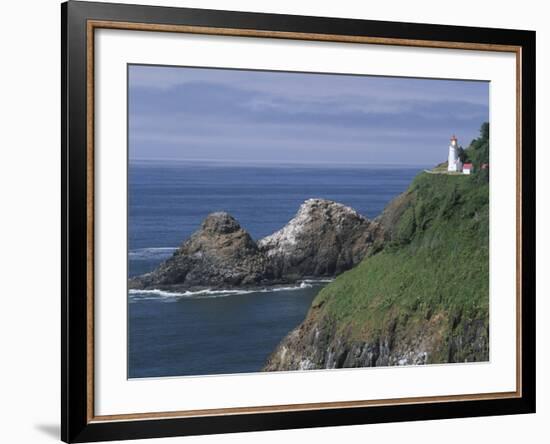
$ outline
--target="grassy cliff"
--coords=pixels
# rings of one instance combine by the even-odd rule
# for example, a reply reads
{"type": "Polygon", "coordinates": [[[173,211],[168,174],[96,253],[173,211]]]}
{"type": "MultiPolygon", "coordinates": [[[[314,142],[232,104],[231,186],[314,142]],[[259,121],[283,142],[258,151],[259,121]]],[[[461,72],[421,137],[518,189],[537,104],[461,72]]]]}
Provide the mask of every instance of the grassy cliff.
{"type": "MultiPolygon", "coordinates": [[[[313,303],[313,307],[322,307],[323,315],[336,324],[338,330],[344,330],[353,340],[381,335],[396,327],[408,331],[417,331],[434,317],[443,318],[438,334],[448,341],[454,333],[460,333],[473,320],[483,320],[488,329],[489,299],[488,184],[479,185],[467,176],[424,175],[417,176],[408,192],[409,198],[401,218],[395,226],[388,245],[382,252],[367,258],[354,269],[338,277],[335,282],[323,289],[313,303]]],[[[430,361],[444,361],[447,348],[443,342],[437,354],[432,354],[430,361]]]]}
{"type": "MultiPolygon", "coordinates": [[[[469,176],[421,173],[414,180],[407,191],[390,203],[379,219],[385,231],[385,242],[380,251],[367,257],[355,268],[338,276],[335,281],[323,289],[313,302],[305,321],[285,338],[266,364],[266,370],[271,370],[476,361],[488,360],[489,310],[489,185],[486,172],[469,176]]],[[[486,146],[476,139],[467,151],[473,157],[477,146],[486,146]]]]}

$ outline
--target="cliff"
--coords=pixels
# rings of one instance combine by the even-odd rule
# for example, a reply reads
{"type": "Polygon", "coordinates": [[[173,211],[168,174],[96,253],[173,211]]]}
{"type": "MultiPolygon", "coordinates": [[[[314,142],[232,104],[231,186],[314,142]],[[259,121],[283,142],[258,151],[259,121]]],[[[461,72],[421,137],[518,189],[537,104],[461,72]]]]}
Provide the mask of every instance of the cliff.
{"type": "Polygon", "coordinates": [[[489,182],[474,176],[435,175],[423,173],[417,176],[407,191],[393,200],[376,220],[384,237],[383,249],[365,257],[359,265],[339,276],[321,291],[315,299],[305,320],[283,340],[267,361],[264,371],[291,370],[482,361],[489,359],[489,182]]]}
{"type": "Polygon", "coordinates": [[[370,221],[352,209],[336,202],[320,199],[309,199],[301,205],[295,217],[282,229],[256,243],[231,215],[223,212],[212,213],[203,222],[201,226],[171,257],[152,272],[129,280],[129,287],[136,289],[171,289],[253,287],[295,282],[305,277],[332,277],[358,264],[365,255],[374,250],[383,237],[378,223],[370,221]]]}

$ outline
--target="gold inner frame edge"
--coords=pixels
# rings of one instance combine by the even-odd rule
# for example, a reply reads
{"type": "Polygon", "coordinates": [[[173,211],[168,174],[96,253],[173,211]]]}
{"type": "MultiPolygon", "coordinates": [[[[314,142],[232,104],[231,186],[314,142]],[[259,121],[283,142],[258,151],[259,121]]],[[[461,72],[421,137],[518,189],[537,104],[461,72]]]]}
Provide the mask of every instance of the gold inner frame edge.
{"type": "Polygon", "coordinates": [[[521,60],[522,46],[479,43],[389,38],[259,30],[141,23],[119,21],[87,20],[87,71],[87,126],[86,130],[87,138],[86,156],[87,160],[87,298],[87,423],[209,416],[222,416],[242,414],[253,414],[310,410],[319,410],[413,404],[520,398],[522,394],[522,346],[522,311],[521,265],[522,247],[521,237],[522,219],[521,207],[522,197],[522,130],[521,126],[522,116],[521,100],[522,96],[521,60]],[[457,395],[413,397],[373,400],[348,401],[225,408],[120,414],[95,416],[94,411],[94,352],[94,158],[94,31],[100,28],[139,31],[187,33],[193,34],[282,39],[414,47],[469,50],[495,52],[510,52],[516,55],[516,391],[457,395]]]}

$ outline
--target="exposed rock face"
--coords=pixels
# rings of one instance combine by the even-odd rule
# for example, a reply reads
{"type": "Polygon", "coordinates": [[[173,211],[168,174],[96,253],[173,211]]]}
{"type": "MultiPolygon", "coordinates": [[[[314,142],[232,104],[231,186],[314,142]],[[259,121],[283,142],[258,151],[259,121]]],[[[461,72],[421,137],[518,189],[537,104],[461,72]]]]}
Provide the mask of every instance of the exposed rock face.
{"type": "Polygon", "coordinates": [[[448,340],[440,334],[441,330],[447,328],[448,317],[441,313],[434,316],[423,325],[415,327],[399,324],[398,319],[390,323],[387,330],[367,341],[354,339],[346,332],[335,332],[334,323],[318,318],[316,311],[320,308],[313,306],[304,323],[289,333],[267,360],[262,371],[277,371],[346,368],[405,365],[417,365],[444,362],[466,362],[487,361],[489,353],[489,335],[488,328],[482,320],[471,321],[464,329],[454,327],[448,340]]]}
{"type": "Polygon", "coordinates": [[[236,220],[226,212],[217,212],[209,215],[203,222],[200,229],[196,232],[176,251],[172,257],[163,263],[154,271],[130,280],[130,288],[165,288],[173,286],[188,288],[206,286],[213,287],[247,285],[259,284],[271,278],[269,267],[264,255],[260,252],[255,242],[246,231],[242,229],[236,220]]]}
{"type": "Polygon", "coordinates": [[[352,267],[362,260],[374,243],[380,231],[377,224],[370,221],[351,208],[335,202],[321,199],[309,199],[302,204],[296,215],[285,227],[271,235],[264,238],[258,242],[260,250],[264,252],[272,265],[275,275],[280,277],[303,276],[333,276],[352,267]]]}
{"type": "Polygon", "coordinates": [[[135,289],[164,289],[175,288],[182,289],[203,287],[214,288],[227,288],[239,286],[258,286],[294,282],[306,276],[333,276],[354,266],[373,248],[375,240],[381,236],[379,226],[358,214],[355,210],[335,202],[319,199],[309,199],[301,206],[297,214],[284,228],[256,243],[231,215],[223,212],[212,213],[203,222],[200,229],[191,236],[172,256],[151,273],[130,279],[129,286],[135,289]]]}

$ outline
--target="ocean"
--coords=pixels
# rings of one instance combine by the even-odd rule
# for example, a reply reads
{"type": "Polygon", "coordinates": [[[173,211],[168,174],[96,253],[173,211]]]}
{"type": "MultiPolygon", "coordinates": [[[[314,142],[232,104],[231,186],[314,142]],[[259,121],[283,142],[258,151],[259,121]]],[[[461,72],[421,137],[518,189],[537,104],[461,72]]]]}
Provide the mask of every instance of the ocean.
{"type": "MultiPolygon", "coordinates": [[[[150,271],[167,258],[197,229],[208,214],[215,211],[227,211],[257,240],[281,228],[294,216],[302,202],[309,198],[326,198],[352,207],[368,218],[376,218],[391,199],[407,189],[411,181],[424,167],[283,165],[232,165],[171,161],[136,161],[129,164],[128,253],[129,277],[150,271]]],[[[280,340],[303,320],[313,299],[327,281],[305,281],[298,285],[252,292],[243,290],[172,293],[157,291],[131,291],[128,297],[128,377],[132,378],[247,373],[259,371],[280,340]]]]}

